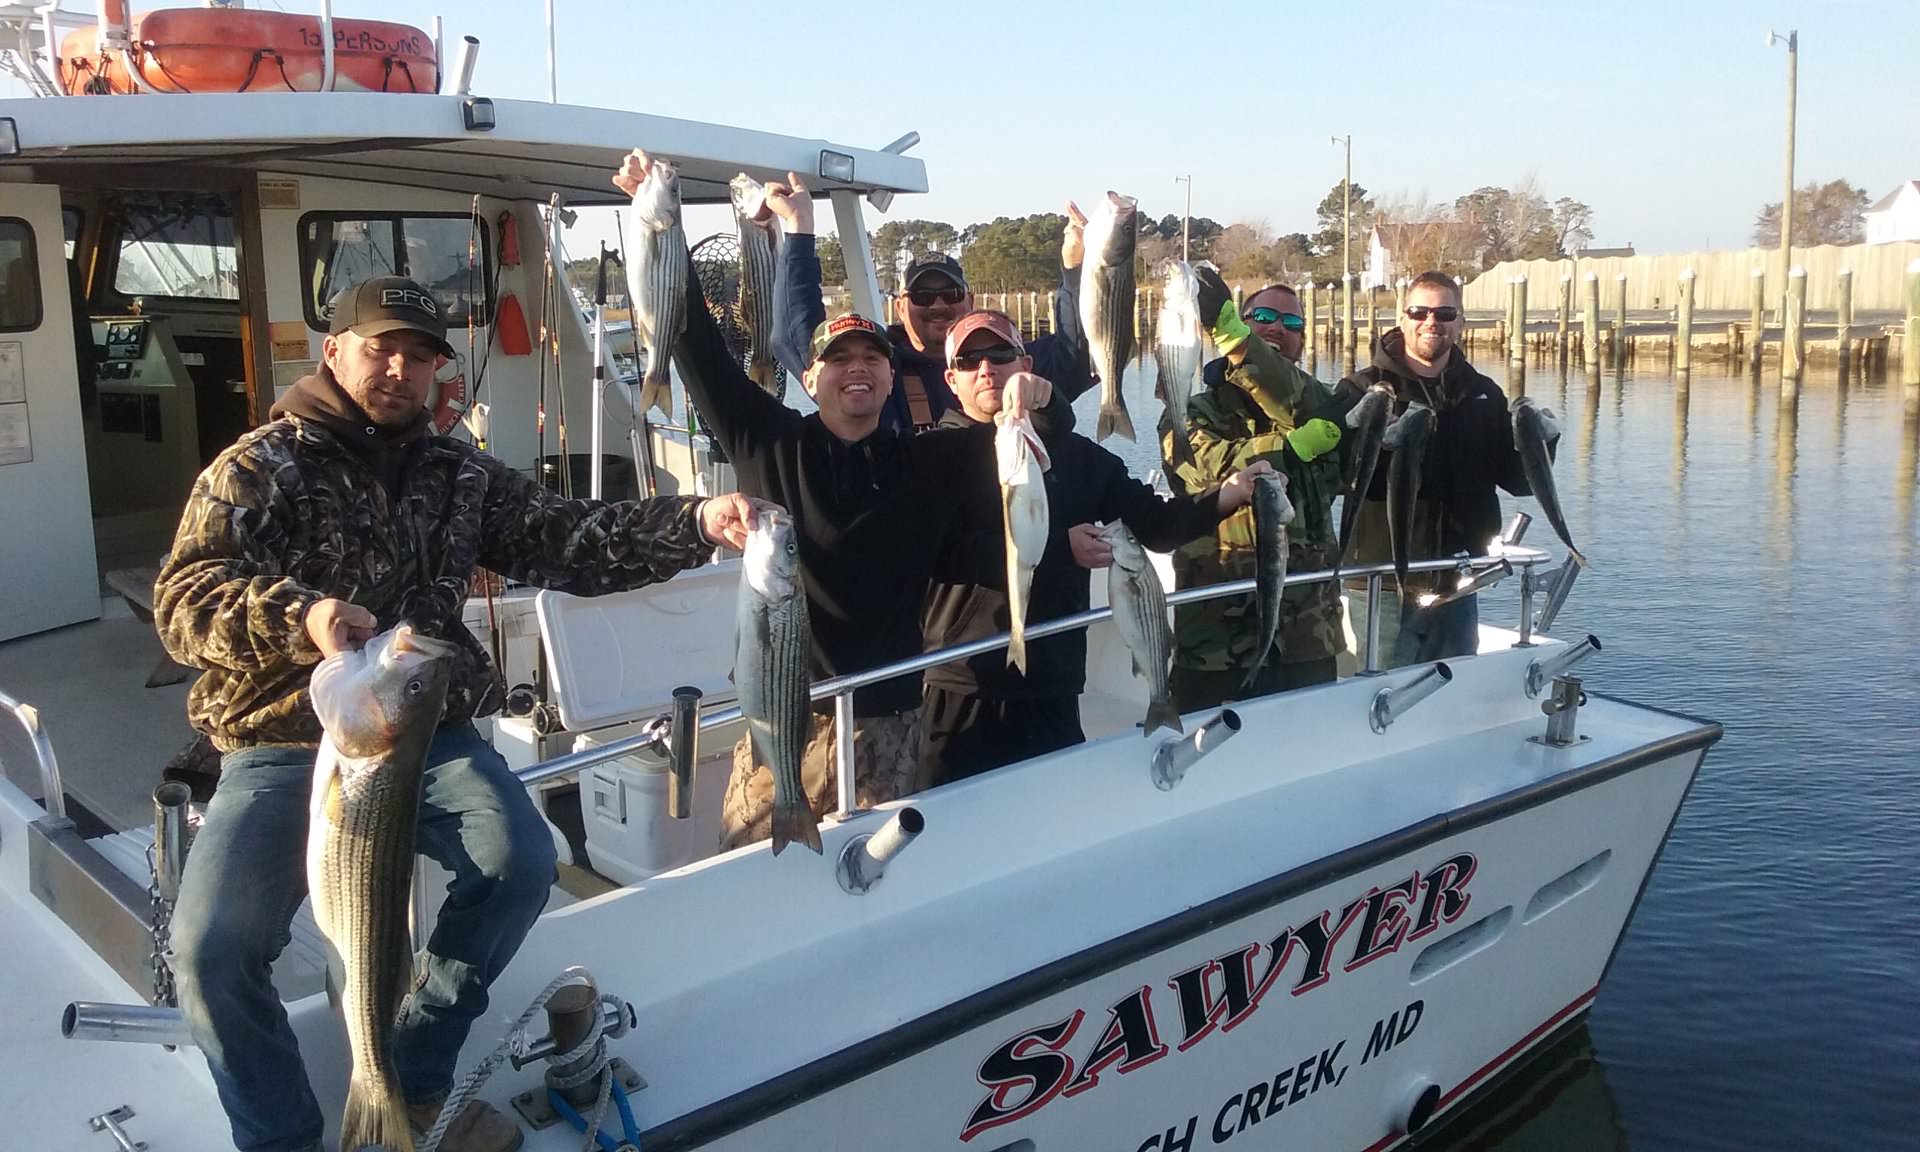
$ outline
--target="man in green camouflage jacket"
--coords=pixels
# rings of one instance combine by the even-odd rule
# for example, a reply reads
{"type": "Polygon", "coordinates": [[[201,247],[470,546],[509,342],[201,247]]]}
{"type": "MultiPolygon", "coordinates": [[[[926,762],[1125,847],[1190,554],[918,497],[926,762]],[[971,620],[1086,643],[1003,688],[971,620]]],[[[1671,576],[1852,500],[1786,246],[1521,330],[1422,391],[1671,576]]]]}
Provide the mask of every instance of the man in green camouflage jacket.
{"type": "MultiPolygon", "coordinates": [[[[1337,551],[1337,533],[1330,505],[1340,483],[1337,425],[1317,416],[1331,400],[1328,388],[1299,369],[1250,329],[1215,271],[1199,268],[1201,316],[1213,322],[1212,338],[1226,355],[1206,366],[1206,389],[1193,395],[1187,407],[1188,439],[1195,462],[1169,466],[1170,483],[1178,491],[1204,491],[1255,461],[1265,460],[1284,474],[1296,516],[1289,528],[1289,572],[1331,568],[1337,551]]],[[[1344,643],[1337,589],[1325,583],[1287,589],[1273,652],[1250,687],[1244,682],[1258,657],[1257,605],[1252,595],[1214,599],[1177,608],[1171,685],[1176,706],[1183,712],[1335,679],[1335,656],[1344,643]]],[[[1222,520],[1215,535],[1194,541],[1173,554],[1177,586],[1189,588],[1254,577],[1256,561],[1253,509],[1248,506],[1222,520]]],[[[1162,456],[1172,461],[1172,423],[1162,416],[1162,456]]]]}
{"type": "MultiPolygon", "coordinates": [[[[321,729],[308,693],[316,663],[403,621],[458,648],[444,715],[429,752],[418,826],[418,848],[454,876],[393,1040],[393,1062],[415,1126],[432,1127],[471,1022],[486,1010],[488,989],[542,910],[555,875],[555,850],[545,823],[501,757],[470,723],[500,705],[499,679],[460,614],[480,566],[522,582],[588,595],[644,586],[703,563],[717,543],[741,547],[753,508],[744,497],[668,498],[619,504],[561,499],[471,445],[431,434],[426,406],[438,356],[451,356],[437,299],[412,280],[382,276],[345,291],[335,301],[322,370],[298,382],[272,411],[277,418],[228,447],[197,479],[155,590],[155,625],[174,659],[205,670],[189,695],[190,720],[222,750],[221,778],[189,858],[172,930],[178,993],[242,1152],[300,1152],[319,1148],[324,1126],[270,972],[304,892],[308,799],[321,729]]],[[[456,1117],[441,1147],[459,1152],[508,1152],[522,1141],[518,1127],[482,1103],[456,1117]]]]}

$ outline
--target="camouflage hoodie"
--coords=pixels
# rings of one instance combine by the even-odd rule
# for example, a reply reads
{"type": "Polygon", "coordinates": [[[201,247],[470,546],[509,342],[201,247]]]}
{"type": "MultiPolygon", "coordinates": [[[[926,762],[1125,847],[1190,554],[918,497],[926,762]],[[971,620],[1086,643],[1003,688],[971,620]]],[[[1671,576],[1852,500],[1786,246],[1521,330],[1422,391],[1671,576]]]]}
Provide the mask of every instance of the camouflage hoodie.
{"type": "MultiPolygon", "coordinates": [[[[1191,397],[1186,414],[1195,463],[1168,469],[1175,490],[1193,492],[1215,487],[1252,462],[1264,459],[1286,475],[1296,517],[1289,529],[1289,571],[1305,571],[1333,567],[1337,537],[1330,504],[1341,482],[1336,452],[1303,463],[1287,445],[1285,436],[1305,420],[1326,414],[1331,391],[1257,338],[1248,341],[1248,354],[1238,366],[1225,359],[1207,365],[1208,389],[1191,397]]],[[[1175,664],[1200,671],[1245,671],[1256,660],[1257,606],[1251,595],[1216,599],[1175,609],[1175,664]]],[[[1338,595],[1330,583],[1291,587],[1284,595],[1281,626],[1276,639],[1277,659],[1284,663],[1330,658],[1343,646],[1338,595]]],[[[1216,533],[1176,550],[1173,561],[1178,587],[1189,588],[1254,577],[1256,568],[1253,510],[1248,506],[1221,520],[1216,533]]],[[[1172,426],[1162,417],[1163,456],[1170,458],[1172,426]]]]}
{"type": "Polygon", "coordinates": [[[325,597],[347,600],[373,612],[383,629],[402,621],[459,646],[444,722],[457,723],[498,710],[501,686],[484,650],[462,623],[461,612],[479,566],[532,585],[592,596],[654,583],[704,562],[712,550],[699,533],[695,499],[669,498],[613,504],[561,499],[474,446],[448,438],[354,426],[359,410],[325,371],[300,381],[275,410],[277,419],[244,435],[197,478],[154,592],[156,627],[170,656],[205,671],[189,694],[189,720],[225,752],[254,745],[315,745],[322,734],[308,697],[309,674],[321,656],[303,627],[307,608],[325,597]]]}

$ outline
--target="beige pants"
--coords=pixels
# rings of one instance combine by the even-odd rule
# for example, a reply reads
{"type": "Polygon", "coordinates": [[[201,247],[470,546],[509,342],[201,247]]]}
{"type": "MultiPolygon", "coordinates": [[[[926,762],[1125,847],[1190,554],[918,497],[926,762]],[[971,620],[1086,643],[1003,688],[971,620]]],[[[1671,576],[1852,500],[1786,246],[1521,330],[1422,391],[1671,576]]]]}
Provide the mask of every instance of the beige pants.
{"type": "MultiPolygon", "coordinates": [[[[932,785],[922,758],[921,709],[917,707],[905,712],[856,720],[853,741],[856,803],[862,808],[914,794],[932,785]]],[[[773,803],[773,780],[770,768],[755,764],[750,738],[744,735],[735,745],[732,770],[724,802],[721,847],[723,851],[770,838],[773,803]]],[[[835,809],[837,796],[834,725],[831,716],[815,715],[801,765],[802,784],[814,816],[823,817],[835,809]]]]}

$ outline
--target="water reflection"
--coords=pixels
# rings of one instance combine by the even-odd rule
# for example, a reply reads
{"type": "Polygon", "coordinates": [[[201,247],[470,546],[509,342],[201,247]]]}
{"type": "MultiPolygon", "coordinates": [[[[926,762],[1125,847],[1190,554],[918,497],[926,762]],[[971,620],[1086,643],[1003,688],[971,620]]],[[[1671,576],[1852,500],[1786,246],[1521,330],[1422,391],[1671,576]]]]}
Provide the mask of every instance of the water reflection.
{"type": "Polygon", "coordinates": [[[1582,408],[1580,451],[1577,462],[1581,490],[1590,496],[1593,486],[1591,482],[1596,448],[1595,444],[1601,392],[1601,374],[1598,368],[1585,374],[1586,378],[1585,403],[1582,408]]]}
{"type": "Polygon", "coordinates": [[[1794,481],[1797,468],[1797,441],[1799,408],[1798,389],[1783,389],[1779,402],[1775,441],[1774,497],[1773,501],[1774,521],[1771,546],[1782,565],[1790,565],[1793,560],[1794,481]]]}
{"type": "Polygon", "coordinates": [[[1448,1124],[1436,1146],[1449,1152],[1481,1152],[1492,1149],[1538,1149],[1556,1152],[1622,1152],[1630,1147],[1619,1105],[1609,1085],[1605,1067],[1597,1057],[1584,1020],[1563,1038],[1530,1060],[1513,1079],[1500,1086],[1448,1124]]]}
{"type": "Polygon", "coordinates": [[[1677,489],[1684,485],[1687,466],[1687,451],[1690,411],[1690,388],[1683,375],[1675,388],[1672,449],[1672,462],[1673,478],[1677,489]]]}
{"type": "Polygon", "coordinates": [[[1920,421],[1910,420],[1903,421],[1899,459],[1895,485],[1894,526],[1896,570],[1904,569],[1912,549],[1915,525],[1915,489],[1920,480],[1915,473],[1920,464],[1920,421]]]}

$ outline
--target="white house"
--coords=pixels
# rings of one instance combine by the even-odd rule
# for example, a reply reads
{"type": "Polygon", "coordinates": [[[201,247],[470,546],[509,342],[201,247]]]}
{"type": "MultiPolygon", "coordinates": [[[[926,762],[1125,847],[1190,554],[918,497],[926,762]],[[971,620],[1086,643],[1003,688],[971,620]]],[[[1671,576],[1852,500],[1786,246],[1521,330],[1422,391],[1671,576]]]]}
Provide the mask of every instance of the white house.
{"type": "Polygon", "coordinates": [[[1920,181],[1909,180],[1863,212],[1865,243],[1870,245],[1907,241],[1920,241],[1920,181]]]}

